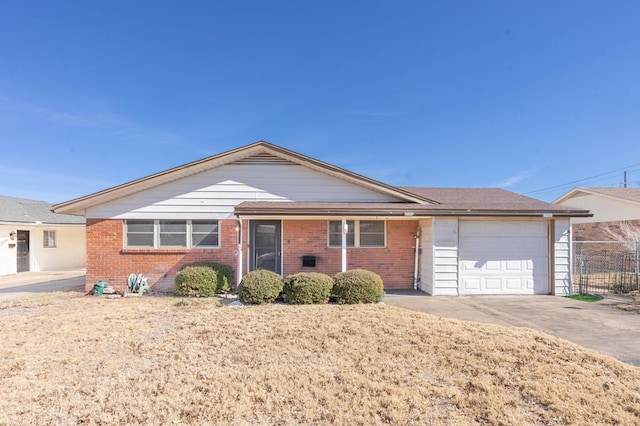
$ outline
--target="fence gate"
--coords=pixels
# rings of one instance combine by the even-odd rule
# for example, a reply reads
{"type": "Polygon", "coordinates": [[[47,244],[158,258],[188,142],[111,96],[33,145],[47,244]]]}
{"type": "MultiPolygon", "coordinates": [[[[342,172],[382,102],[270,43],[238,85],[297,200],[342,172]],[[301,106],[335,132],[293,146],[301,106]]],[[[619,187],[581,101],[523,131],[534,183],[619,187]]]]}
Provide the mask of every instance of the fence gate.
{"type": "Polygon", "coordinates": [[[640,290],[638,241],[623,242],[601,241],[573,241],[573,293],[585,294],[604,293],[608,292],[625,293],[635,290],[640,290]]]}

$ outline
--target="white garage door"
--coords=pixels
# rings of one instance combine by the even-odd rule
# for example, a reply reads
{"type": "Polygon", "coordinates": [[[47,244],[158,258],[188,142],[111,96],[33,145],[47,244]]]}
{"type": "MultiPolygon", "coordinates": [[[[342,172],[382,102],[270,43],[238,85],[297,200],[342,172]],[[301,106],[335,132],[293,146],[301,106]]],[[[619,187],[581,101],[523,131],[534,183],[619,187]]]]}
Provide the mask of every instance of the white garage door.
{"type": "Polygon", "coordinates": [[[462,220],[459,223],[459,278],[460,294],[549,294],[548,228],[546,222],[518,221],[484,221],[462,220]]]}

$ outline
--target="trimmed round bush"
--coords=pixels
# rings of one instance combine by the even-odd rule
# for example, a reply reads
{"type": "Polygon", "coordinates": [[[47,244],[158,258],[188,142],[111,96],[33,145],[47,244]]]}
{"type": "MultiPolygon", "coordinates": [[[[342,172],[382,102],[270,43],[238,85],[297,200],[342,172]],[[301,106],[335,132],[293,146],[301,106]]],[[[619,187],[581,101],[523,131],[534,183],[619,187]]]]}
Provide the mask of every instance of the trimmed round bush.
{"type": "Polygon", "coordinates": [[[176,293],[183,296],[210,297],[216,294],[225,292],[231,289],[230,283],[232,282],[233,272],[231,268],[225,265],[212,262],[196,262],[183,266],[176,276],[175,281],[175,287],[176,293]]]}
{"type": "Polygon", "coordinates": [[[308,304],[327,303],[331,294],[334,283],[333,278],[325,274],[312,272],[310,273],[300,273],[288,276],[284,281],[284,291],[287,303],[296,304],[308,304]]]}
{"type": "Polygon", "coordinates": [[[379,275],[371,271],[360,269],[356,269],[335,274],[334,281],[333,293],[336,297],[337,303],[342,304],[372,303],[376,303],[381,301],[384,294],[383,285],[383,281],[379,275]]]}
{"type": "Polygon", "coordinates": [[[175,280],[175,289],[176,293],[182,296],[209,297],[215,296],[217,292],[218,273],[211,268],[203,266],[188,266],[177,272],[175,280]]]}
{"type": "Polygon", "coordinates": [[[200,262],[195,262],[188,264],[184,265],[181,270],[187,267],[205,267],[209,268],[213,270],[217,273],[217,282],[216,293],[223,293],[231,290],[231,284],[233,281],[233,269],[229,266],[213,262],[202,261],[200,262]]]}
{"type": "Polygon", "coordinates": [[[256,304],[271,303],[275,301],[283,290],[283,280],[281,276],[271,271],[261,269],[252,271],[244,276],[238,288],[238,295],[241,302],[247,304],[256,304]]]}

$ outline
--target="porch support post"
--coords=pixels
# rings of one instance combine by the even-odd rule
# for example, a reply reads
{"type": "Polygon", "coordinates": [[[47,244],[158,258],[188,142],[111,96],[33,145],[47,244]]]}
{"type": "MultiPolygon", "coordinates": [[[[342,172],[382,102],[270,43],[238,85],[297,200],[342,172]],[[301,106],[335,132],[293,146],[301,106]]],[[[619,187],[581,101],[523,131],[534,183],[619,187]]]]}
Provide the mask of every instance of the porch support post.
{"type": "Polygon", "coordinates": [[[342,217],[342,237],[341,246],[342,268],[342,272],[346,272],[347,268],[347,239],[348,227],[346,217],[342,217]]]}
{"type": "Polygon", "coordinates": [[[236,276],[236,288],[239,286],[243,276],[243,252],[242,241],[243,235],[242,222],[242,218],[239,217],[237,221],[236,228],[235,228],[237,236],[237,247],[236,251],[237,255],[236,276]]]}

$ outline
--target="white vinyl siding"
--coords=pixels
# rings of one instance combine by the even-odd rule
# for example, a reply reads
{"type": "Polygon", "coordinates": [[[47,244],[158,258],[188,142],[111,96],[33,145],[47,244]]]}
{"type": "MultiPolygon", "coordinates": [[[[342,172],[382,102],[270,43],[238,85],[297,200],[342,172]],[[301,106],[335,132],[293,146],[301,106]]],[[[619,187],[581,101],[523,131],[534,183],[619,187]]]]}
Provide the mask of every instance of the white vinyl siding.
{"type": "MultiPolygon", "coordinates": [[[[347,238],[347,247],[376,248],[382,248],[386,246],[386,232],[385,221],[355,220],[346,221],[348,227],[347,238]]],[[[342,221],[329,221],[328,231],[329,247],[338,248],[342,246],[342,221]]]]}
{"type": "Polygon", "coordinates": [[[134,248],[215,248],[219,247],[219,224],[217,220],[130,220],[125,220],[125,247],[134,248]]]}
{"type": "Polygon", "coordinates": [[[571,263],[570,244],[570,226],[569,219],[556,219],[554,222],[554,272],[555,289],[554,294],[559,296],[571,294],[571,274],[570,267],[571,263]]]}
{"type": "Polygon", "coordinates": [[[433,294],[433,219],[421,219],[420,222],[421,233],[420,244],[421,251],[420,262],[420,290],[429,294],[433,294]]]}
{"type": "Polygon", "coordinates": [[[573,224],[600,222],[607,222],[629,220],[636,220],[640,219],[640,204],[629,201],[620,200],[602,195],[583,194],[581,195],[576,195],[568,199],[562,201],[559,205],[569,206],[573,208],[585,209],[590,210],[593,215],[592,217],[578,217],[570,219],[573,224]]]}
{"type": "Polygon", "coordinates": [[[432,295],[458,295],[458,218],[446,218],[436,217],[433,222],[433,291],[432,295]]]}
{"type": "Polygon", "coordinates": [[[231,164],[212,169],[112,201],[87,209],[86,218],[157,219],[181,219],[186,216],[195,219],[218,219],[233,218],[234,207],[244,201],[381,202],[399,201],[392,197],[295,164],[257,164],[231,164]]]}

